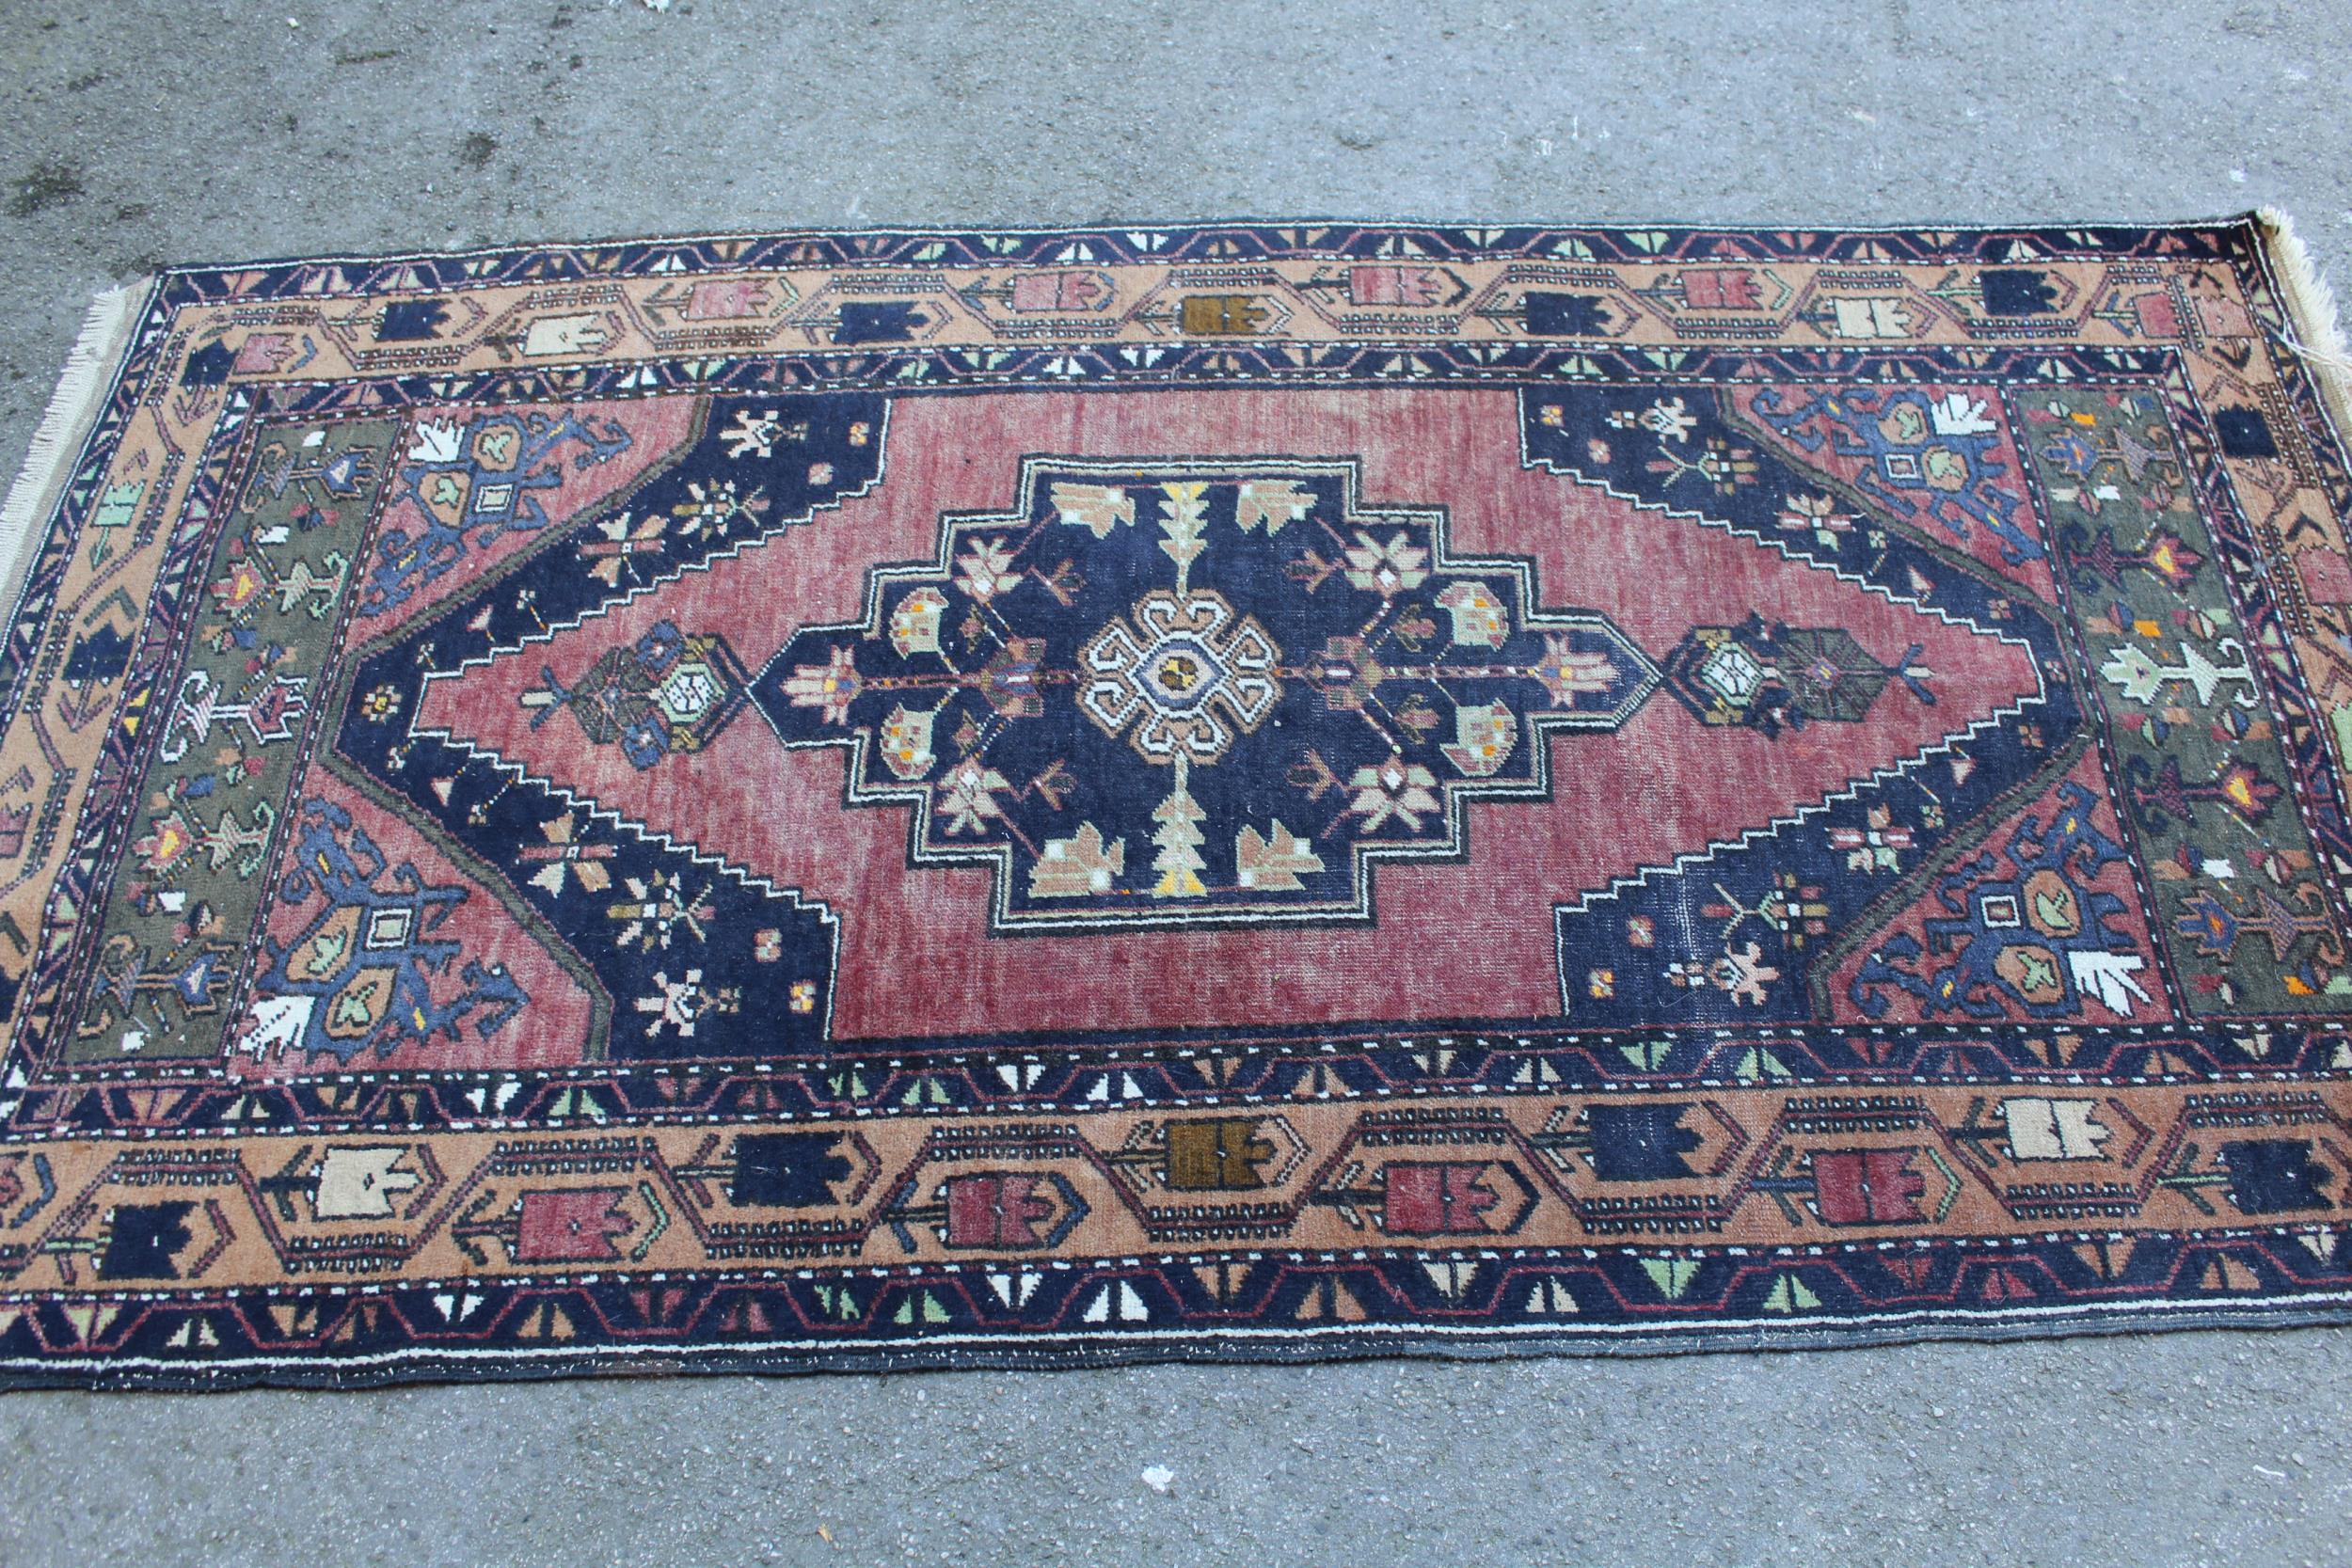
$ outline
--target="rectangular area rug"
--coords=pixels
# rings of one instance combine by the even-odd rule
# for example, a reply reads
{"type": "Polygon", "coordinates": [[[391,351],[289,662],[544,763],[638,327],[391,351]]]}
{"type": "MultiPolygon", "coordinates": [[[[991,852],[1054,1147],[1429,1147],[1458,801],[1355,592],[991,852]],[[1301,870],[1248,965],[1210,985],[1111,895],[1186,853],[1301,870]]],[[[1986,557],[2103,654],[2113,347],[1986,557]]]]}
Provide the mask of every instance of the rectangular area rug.
{"type": "Polygon", "coordinates": [[[812,233],[182,269],[100,303],[9,507],[24,582],[0,656],[0,1379],[39,1386],[356,1385],[405,1378],[1745,1347],[2344,1320],[2352,1304],[2351,564],[2339,339],[2281,219],[2183,227],[1840,232],[1260,224],[1071,232],[812,233]]]}

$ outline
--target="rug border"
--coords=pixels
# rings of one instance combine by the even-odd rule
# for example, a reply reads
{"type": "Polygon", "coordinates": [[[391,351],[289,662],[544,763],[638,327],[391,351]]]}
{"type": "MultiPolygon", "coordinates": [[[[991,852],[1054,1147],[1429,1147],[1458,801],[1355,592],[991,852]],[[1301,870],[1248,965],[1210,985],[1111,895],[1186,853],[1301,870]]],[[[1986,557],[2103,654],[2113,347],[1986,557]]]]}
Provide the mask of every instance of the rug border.
{"type": "Polygon", "coordinates": [[[1422,216],[1306,215],[1231,215],[1134,221],[1113,217],[1043,225],[1002,225],[973,221],[918,224],[806,225],[691,232],[621,233],[585,238],[534,240],[451,248],[419,248],[408,251],[294,254],[171,264],[150,276],[150,280],[167,282],[176,277],[303,265],[389,264],[649,245],[688,245],[747,241],[983,236],[1078,237],[1158,232],[1196,234],[1225,230],[1318,229],[1475,230],[1522,230],[1559,234],[1618,236],[1656,230],[1714,235],[1897,236],[1922,241],[1928,249],[1959,250],[1962,239],[1996,234],[2108,230],[2144,233],[2261,229],[2275,219],[2292,228],[2284,210],[2266,207],[2166,220],[2114,218],[2056,218],[1943,223],[1924,220],[1867,224],[1836,222],[1768,222],[1616,219],[1593,222],[1422,216]]]}
{"type": "Polygon", "coordinates": [[[893,1342],[773,1341],[759,1345],[530,1351],[510,1346],[472,1353],[433,1349],[347,1358],[269,1356],[180,1364],[149,1359],[0,1362],[0,1395],[43,1391],[232,1393],[267,1387],[351,1393],[393,1386],[549,1381],[572,1377],[659,1380],[723,1376],[783,1377],[897,1372],[1069,1371],[1150,1366],[1292,1366],[1395,1358],[1445,1362],[1500,1362],[1529,1354],[1598,1360],[1721,1354],[1779,1354],[1935,1343],[1996,1344],[2170,1332],[2327,1330],[2352,1326],[2352,1291],[2173,1309],[2122,1303],[2111,1313],[2077,1304],[2030,1318],[2014,1309],[1977,1314],[1947,1310],[1886,1316],[1894,1322],[1799,1323],[1756,1319],[1685,1328],[1544,1326],[1481,1334],[1458,1327],[1414,1328],[1382,1324],[1158,1336],[1109,1331],[1014,1342],[991,1336],[945,1337],[893,1342]]]}

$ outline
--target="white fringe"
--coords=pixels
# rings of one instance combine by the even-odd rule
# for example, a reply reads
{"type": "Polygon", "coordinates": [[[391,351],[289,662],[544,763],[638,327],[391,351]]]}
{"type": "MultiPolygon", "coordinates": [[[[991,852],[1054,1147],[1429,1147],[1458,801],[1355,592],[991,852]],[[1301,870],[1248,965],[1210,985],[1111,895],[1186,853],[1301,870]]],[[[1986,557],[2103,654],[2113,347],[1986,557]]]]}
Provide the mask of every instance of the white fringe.
{"type": "Polygon", "coordinates": [[[2266,206],[2256,213],[2271,270],[2278,278],[2289,317],[2289,329],[2280,336],[2282,343],[2304,362],[2313,377],[2341,440],[2352,445],[2352,355],[2339,323],[2333,290],[2312,261],[2286,212],[2266,206]]]}
{"type": "Polygon", "coordinates": [[[24,464],[0,508],[0,605],[15,606],[38,551],[37,529],[42,527],[69,480],[73,464],[104,403],[152,283],[151,279],[97,293],[89,305],[78,338],[70,349],[55,392],[34,434],[24,464]]]}

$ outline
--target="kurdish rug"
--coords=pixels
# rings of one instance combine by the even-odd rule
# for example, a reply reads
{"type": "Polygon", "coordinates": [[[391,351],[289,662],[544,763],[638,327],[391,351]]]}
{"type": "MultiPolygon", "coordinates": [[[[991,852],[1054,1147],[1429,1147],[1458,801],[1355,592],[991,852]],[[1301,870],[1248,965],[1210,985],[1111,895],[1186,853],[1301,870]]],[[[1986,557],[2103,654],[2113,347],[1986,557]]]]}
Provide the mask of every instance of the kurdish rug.
{"type": "Polygon", "coordinates": [[[0,1378],[64,1385],[360,1384],[404,1378],[1821,1344],[2352,1318],[2352,557],[2320,295],[2275,218],[2184,227],[1857,232],[1264,225],[1052,233],[817,233],[181,270],[102,305],[11,505],[27,562],[0,661],[0,1378]]]}

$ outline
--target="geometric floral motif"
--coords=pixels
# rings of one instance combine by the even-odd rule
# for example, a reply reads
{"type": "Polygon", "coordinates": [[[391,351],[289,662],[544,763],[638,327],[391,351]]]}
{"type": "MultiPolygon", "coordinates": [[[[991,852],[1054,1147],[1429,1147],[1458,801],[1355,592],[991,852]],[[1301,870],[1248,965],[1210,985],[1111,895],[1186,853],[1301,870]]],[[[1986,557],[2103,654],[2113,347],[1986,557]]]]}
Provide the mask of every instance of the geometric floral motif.
{"type": "Polygon", "coordinates": [[[533,410],[482,418],[466,426],[453,421],[420,423],[397,477],[401,496],[414,502],[415,534],[395,527],[383,534],[360,600],[361,614],[382,614],[405,603],[412,595],[457,567],[469,555],[483,552],[510,536],[533,532],[548,525],[540,496],[559,488],[564,463],[585,469],[626,451],[632,441],[626,429],[604,420],[593,423],[565,409],[550,415],[533,410]]]}
{"type": "Polygon", "coordinates": [[[535,704],[534,728],[558,707],[569,708],[588,739],[598,745],[617,745],[634,768],[649,768],[670,753],[700,752],[727,724],[744,702],[745,672],[723,639],[685,634],[664,620],[629,648],[610,650],[569,688],[559,682],[551,670],[543,672],[547,686],[535,704]]]}
{"type": "Polygon", "coordinates": [[[386,1056],[400,1045],[469,1031],[479,1039],[508,1026],[530,1000],[501,968],[461,957],[460,943],[435,935],[468,895],[460,888],[428,886],[412,864],[391,865],[364,831],[355,828],[347,812],[325,800],[306,803],[289,871],[277,895],[286,905],[311,913],[306,927],[289,943],[262,937],[262,962],[247,1032],[237,1048],[260,1059],[292,1053],[298,1062],[322,1052],[347,1065],[368,1049],[386,1056]]]}
{"type": "Polygon", "coordinates": [[[2057,819],[2046,824],[2038,814],[2024,816],[2000,849],[1969,858],[1939,880],[1935,897],[1947,913],[1927,920],[1925,944],[1906,933],[1889,938],[1861,969],[1851,992],[1867,1015],[1883,1016],[1886,1006],[1879,987],[1893,986],[1920,999],[1926,1015],[1953,1014],[1981,1018],[2080,1016],[2085,997],[2097,1000],[2118,1017],[2130,1018],[2151,997],[2137,975],[2146,966],[2127,933],[2113,924],[2125,907],[2120,895],[2089,887],[2087,879],[2126,857],[2123,848],[2090,824],[2092,796],[2071,781],[2058,788],[2057,819]]]}

